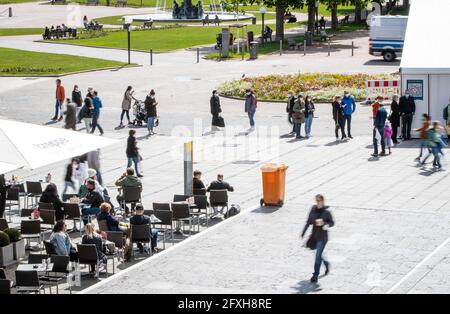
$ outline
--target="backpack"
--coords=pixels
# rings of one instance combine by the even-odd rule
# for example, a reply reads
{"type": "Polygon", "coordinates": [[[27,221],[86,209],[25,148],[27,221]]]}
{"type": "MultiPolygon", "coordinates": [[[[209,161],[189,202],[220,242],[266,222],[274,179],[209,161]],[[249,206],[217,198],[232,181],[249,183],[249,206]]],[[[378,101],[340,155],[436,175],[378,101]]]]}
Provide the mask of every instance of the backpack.
{"type": "Polygon", "coordinates": [[[225,218],[227,219],[240,213],[240,207],[241,206],[232,204],[228,210],[225,214],[225,218]]]}

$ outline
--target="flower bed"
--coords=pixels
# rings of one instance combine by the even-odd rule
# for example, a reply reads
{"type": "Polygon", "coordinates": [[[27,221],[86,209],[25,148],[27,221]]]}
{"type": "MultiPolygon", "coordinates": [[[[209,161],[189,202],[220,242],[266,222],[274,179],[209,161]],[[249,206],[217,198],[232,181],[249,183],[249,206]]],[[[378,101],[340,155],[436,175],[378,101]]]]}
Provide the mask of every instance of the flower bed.
{"type": "Polygon", "coordinates": [[[313,74],[307,73],[305,74],[283,75],[272,75],[256,77],[250,77],[238,80],[227,82],[219,86],[218,90],[222,95],[232,97],[245,97],[245,90],[251,88],[260,100],[278,101],[286,99],[288,91],[301,92],[305,95],[310,95],[314,98],[316,102],[328,102],[332,100],[335,95],[342,95],[344,90],[348,90],[358,101],[362,101],[366,99],[366,80],[392,80],[399,79],[399,75],[379,75],[357,74],[313,74]]]}

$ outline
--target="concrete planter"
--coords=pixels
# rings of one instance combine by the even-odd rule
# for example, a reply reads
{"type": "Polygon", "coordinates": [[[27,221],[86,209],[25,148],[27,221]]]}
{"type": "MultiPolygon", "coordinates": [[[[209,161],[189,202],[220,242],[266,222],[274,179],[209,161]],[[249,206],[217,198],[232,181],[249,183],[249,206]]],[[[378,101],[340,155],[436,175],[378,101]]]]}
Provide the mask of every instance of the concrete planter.
{"type": "Polygon", "coordinates": [[[7,266],[11,265],[15,263],[14,256],[14,249],[12,244],[10,244],[8,245],[0,248],[0,266],[7,266]]]}
{"type": "Polygon", "coordinates": [[[14,259],[18,261],[26,256],[25,245],[26,247],[25,241],[26,240],[22,239],[17,242],[12,243],[13,247],[14,257],[14,259]]]}

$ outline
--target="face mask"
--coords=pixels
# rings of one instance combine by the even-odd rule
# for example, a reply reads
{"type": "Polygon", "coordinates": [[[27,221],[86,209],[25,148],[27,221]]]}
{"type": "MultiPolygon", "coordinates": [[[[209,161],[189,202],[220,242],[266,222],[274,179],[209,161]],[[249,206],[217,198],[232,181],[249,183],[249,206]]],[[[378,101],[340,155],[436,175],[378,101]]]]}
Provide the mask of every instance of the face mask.
{"type": "Polygon", "coordinates": [[[349,94],[344,94],[344,97],[348,98],[349,96],[349,94]]]}
{"type": "Polygon", "coordinates": [[[408,99],[410,95],[408,94],[407,94],[404,96],[408,99]]]}

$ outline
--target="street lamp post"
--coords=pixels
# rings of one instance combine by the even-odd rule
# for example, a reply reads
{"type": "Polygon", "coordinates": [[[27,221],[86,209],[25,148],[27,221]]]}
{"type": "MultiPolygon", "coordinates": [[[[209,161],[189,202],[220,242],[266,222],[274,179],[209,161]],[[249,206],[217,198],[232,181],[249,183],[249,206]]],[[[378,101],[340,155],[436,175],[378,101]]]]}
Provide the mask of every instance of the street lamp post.
{"type": "Polygon", "coordinates": [[[262,43],[264,47],[265,44],[265,38],[264,33],[265,29],[264,22],[264,17],[266,12],[266,8],[265,7],[261,7],[259,11],[261,13],[262,19],[261,17],[262,25],[262,29],[261,33],[262,37],[262,43]]]}
{"type": "Polygon", "coordinates": [[[316,20],[315,25],[317,25],[317,35],[319,35],[319,0],[316,0],[315,4],[316,12],[316,20]]]}
{"type": "Polygon", "coordinates": [[[131,39],[132,23],[132,19],[129,17],[125,17],[125,24],[127,31],[128,52],[128,64],[132,63],[131,62],[131,39]]]}

